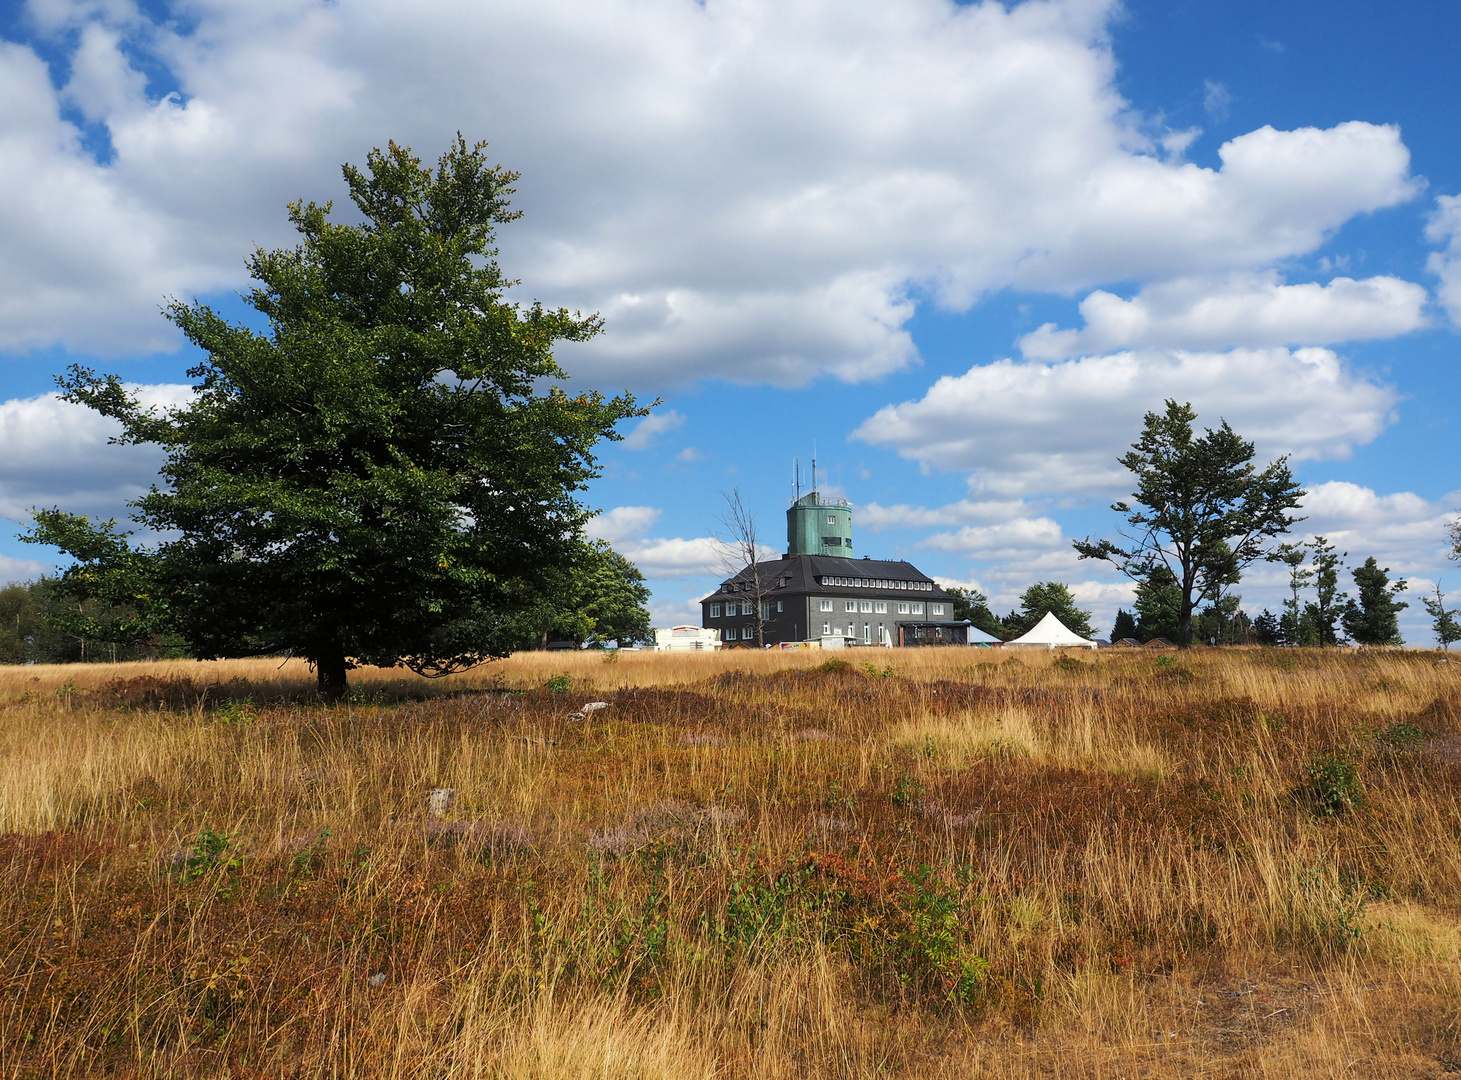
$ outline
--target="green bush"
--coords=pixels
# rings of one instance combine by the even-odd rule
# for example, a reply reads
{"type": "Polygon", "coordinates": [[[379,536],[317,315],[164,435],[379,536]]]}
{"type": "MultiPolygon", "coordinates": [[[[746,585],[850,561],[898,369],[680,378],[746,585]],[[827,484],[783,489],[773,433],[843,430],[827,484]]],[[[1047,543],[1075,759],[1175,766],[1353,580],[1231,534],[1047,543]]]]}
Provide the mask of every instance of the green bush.
{"type": "Polygon", "coordinates": [[[178,862],[179,875],[186,882],[202,877],[219,868],[235,870],[242,864],[237,852],[232,850],[231,837],[206,827],[200,831],[189,853],[178,862]]]}
{"type": "Polygon", "coordinates": [[[896,779],[890,797],[893,804],[898,807],[905,808],[912,806],[923,793],[923,785],[917,777],[903,770],[896,779]]]}
{"type": "Polygon", "coordinates": [[[1315,813],[1324,816],[1339,816],[1352,810],[1363,803],[1363,788],[1355,766],[1350,762],[1338,756],[1323,756],[1311,760],[1304,766],[1308,782],[1302,791],[1315,813]]]}
{"type": "Polygon", "coordinates": [[[1400,721],[1374,733],[1374,741],[1383,754],[1392,758],[1399,758],[1407,755],[1418,749],[1425,737],[1424,731],[1417,725],[1408,721],[1400,721]]]}

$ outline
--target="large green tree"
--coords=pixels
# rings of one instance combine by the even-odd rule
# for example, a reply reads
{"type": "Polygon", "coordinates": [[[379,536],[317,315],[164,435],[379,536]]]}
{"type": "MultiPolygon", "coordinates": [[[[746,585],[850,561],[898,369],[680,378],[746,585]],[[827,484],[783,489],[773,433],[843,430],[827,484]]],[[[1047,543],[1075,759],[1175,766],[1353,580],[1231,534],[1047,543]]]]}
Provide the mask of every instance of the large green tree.
{"type": "Polygon", "coordinates": [[[1406,589],[1408,584],[1404,578],[1391,582],[1388,568],[1380,568],[1375,557],[1369,556],[1363,565],[1351,571],[1359,594],[1357,600],[1350,600],[1345,606],[1342,616],[1344,630],[1356,644],[1376,646],[1398,646],[1404,644],[1398,625],[1397,613],[1410,605],[1398,600],[1398,594],[1406,589]]]}
{"type": "MultiPolygon", "coordinates": [[[[150,620],[177,629],[201,658],[292,651],[315,664],[322,693],[342,694],[352,665],[405,665],[426,675],[445,674],[510,651],[519,632],[515,608],[580,554],[587,511],[574,496],[598,472],[592,448],[624,418],[642,413],[628,395],[568,394],[554,384],[566,377],[552,356],[556,341],[583,341],[601,330],[598,317],[509,302],[494,243],[494,228],[519,216],[508,208],[516,174],[488,164],[481,144],[470,148],[459,136],[433,170],[396,144],[369,153],[364,170],[346,165],[343,174],[360,223],[332,221],[330,205],[295,202],[288,213],[302,240],[294,248],[255,251],[248,268],[257,284],[245,299],[268,322],[265,333],[229,322],[204,304],[171,302],[165,313],[206,358],[190,372],[196,391],[189,405],[161,411],[144,409],[117,378],[74,367],[61,381],[65,397],[122,422],[121,442],[159,444],[166,452],[165,481],[135,503],[137,521],[165,538],[148,555],[150,620]]],[[[79,519],[41,515],[30,538],[82,555],[72,536],[79,519]]]]}
{"type": "Polygon", "coordinates": [[[1157,638],[1173,641],[1178,637],[1181,605],[1180,589],[1176,577],[1165,565],[1157,564],[1137,584],[1134,606],[1137,617],[1137,638],[1145,643],[1157,638]]]}
{"type": "Polygon", "coordinates": [[[554,573],[547,588],[537,587],[525,592],[516,608],[517,646],[528,649],[546,648],[550,642],[568,641],[578,645],[614,642],[627,645],[653,640],[648,609],[649,591],[640,569],[603,540],[585,542],[570,566],[554,573]]]}
{"type": "Polygon", "coordinates": [[[1134,580],[1145,580],[1159,564],[1172,573],[1180,591],[1177,644],[1184,649],[1192,644],[1193,610],[1203,599],[1218,599],[1224,587],[1237,583],[1242,569],[1252,561],[1269,556],[1267,541],[1284,533],[1299,519],[1290,515],[1306,494],[1294,480],[1284,457],[1258,471],[1253,464],[1255,449],[1225,422],[1195,438],[1192,425],[1198,416],[1191,406],[1168,399],[1164,413],[1147,412],[1141,437],[1119,461],[1137,477],[1133,503],[1117,502],[1111,508],[1126,519],[1121,542],[1084,540],[1073,543],[1080,557],[1107,560],[1134,580]]]}

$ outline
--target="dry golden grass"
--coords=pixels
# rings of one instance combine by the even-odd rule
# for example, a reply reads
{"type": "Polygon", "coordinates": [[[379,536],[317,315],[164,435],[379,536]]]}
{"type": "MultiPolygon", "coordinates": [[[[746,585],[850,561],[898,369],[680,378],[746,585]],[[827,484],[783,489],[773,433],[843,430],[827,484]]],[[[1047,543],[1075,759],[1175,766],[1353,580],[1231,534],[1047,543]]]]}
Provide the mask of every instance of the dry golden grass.
{"type": "Polygon", "coordinates": [[[353,699],[330,707],[313,700],[304,664],[263,661],[0,669],[0,1075],[558,1077],[1438,1077],[1461,1066],[1461,678],[1422,655],[1207,650],[1169,660],[1117,652],[1074,664],[1043,654],[932,650],[850,652],[835,671],[818,652],[519,656],[437,683],[390,671],[355,672],[353,699]],[[1354,809],[1332,815],[1304,790],[1323,761],[1347,763],[1363,792],[1354,809]],[[448,813],[430,817],[425,798],[435,788],[455,789],[448,813]],[[591,699],[610,703],[580,722],[570,716],[591,699]]]}

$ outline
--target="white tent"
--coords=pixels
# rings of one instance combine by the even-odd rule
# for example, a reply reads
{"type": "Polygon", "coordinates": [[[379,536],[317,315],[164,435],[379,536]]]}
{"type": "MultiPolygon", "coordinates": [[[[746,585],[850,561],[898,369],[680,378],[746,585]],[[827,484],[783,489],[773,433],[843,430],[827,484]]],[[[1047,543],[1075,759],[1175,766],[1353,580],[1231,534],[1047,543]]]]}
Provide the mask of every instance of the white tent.
{"type": "Polygon", "coordinates": [[[1005,646],[1034,646],[1052,649],[1059,647],[1085,647],[1093,650],[1097,648],[1096,642],[1081,637],[1070,630],[1051,612],[1047,612],[1037,625],[1020,637],[1007,642],[1005,646]]]}

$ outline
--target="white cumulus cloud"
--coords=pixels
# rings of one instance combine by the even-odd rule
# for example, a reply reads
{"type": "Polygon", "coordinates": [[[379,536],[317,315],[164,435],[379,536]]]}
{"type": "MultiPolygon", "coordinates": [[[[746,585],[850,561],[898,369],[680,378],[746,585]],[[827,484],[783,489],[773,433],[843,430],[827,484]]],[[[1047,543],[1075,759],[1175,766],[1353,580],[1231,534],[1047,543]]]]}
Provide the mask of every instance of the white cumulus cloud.
{"type": "MultiPolygon", "coordinates": [[[[109,446],[109,439],[121,433],[121,425],[84,407],[65,402],[53,393],[30,398],[0,401],[0,516],[16,521],[28,521],[31,509],[53,507],[98,518],[126,519],[126,502],[143,494],[158,480],[157,471],[165,456],[157,446],[109,446]]],[[[193,393],[187,385],[128,386],[145,406],[165,407],[184,404],[193,393]]]]}
{"type": "Polygon", "coordinates": [[[672,409],[664,412],[652,414],[641,419],[631,432],[623,439],[622,444],[625,449],[634,450],[642,450],[650,446],[660,434],[683,426],[686,420],[684,415],[672,409]]]}
{"type": "Polygon", "coordinates": [[[1461,327],[1461,196],[1442,196],[1437,196],[1437,206],[1428,224],[1425,237],[1432,242],[1445,245],[1443,250],[1432,253],[1428,260],[1427,268],[1440,277],[1437,298],[1448,314],[1453,324],[1461,327]]]}
{"type": "Polygon", "coordinates": [[[1058,548],[1066,541],[1060,524],[1048,517],[1035,518],[1018,518],[995,525],[983,526],[966,526],[954,532],[936,533],[921,541],[918,546],[922,548],[969,555],[981,558],[1013,558],[1027,556],[1032,550],[1058,548]]]}
{"type": "Polygon", "coordinates": [[[1307,520],[1299,527],[1311,535],[1323,535],[1338,547],[1348,549],[1358,562],[1370,555],[1416,570],[1432,570],[1443,565],[1447,547],[1445,529],[1461,504],[1461,492],[1454,492],[1434,502],[1410,491],[1381,495],[1370,488],[1345,481],[1332,481],[1312,486],[1302,508],[1307,520]]]}
{"type": "Polygon", "coordinates": [[[717,573],[720,567],[722,547],[714,538],[657,538],[647,536],[663,513],[658,508],[642,506],[620,506],[600,514],[588,522],[586,531],[590,536],[608,541],[621,554],[633,561],[648,579],[717,573]]]}
{"type": "Polygon", "coordinates": [[[1312,250],[1350,218],[1412,197],[1408,152],[1396,127],[1357,122],[1285,132],[1264,127],[1223,144],[1218,169],[1183,162],[1160,126],[1137,117],[1117,92],[1108,26],[1120,6],[1113,0],[1035,0],[1013,5],[925,0],[613,0],[587,5],[569,0],[432,0],[408,6],[386,0],[166,6],[154,19],[131,4],[34,0],[31,23],[70,64],[71,83],[58,89],[29,44],[0,43],[0,349],[20,350],[51,343],[115,353],[176,340],[155,310],[164,297],[239,286],[251,246],[292,243],[282,207],[290,197],[342,198],[338,167],[392,138],[434,155],[456,131],[493,140],[492,156],[523,173],[518,201],[527,217],[502,232],[503,263],[527,296],[606,313],[609,333],[562,351],[566,365],[599,381],[662,386],[709,377],[793,385],[823,375],[868,380],[918,361],[907,327],[916,291],[958,309],[999,288],[1075,291],[1114,281],[1150,281],[1258,270],[1312,250]],[[62,104],[103,126],[114,153],[103,162],[92,157],[62,104]],[[178,93],[151,99],[142,67],[178,93]]]}
{"type": "Polygon", "coordinates": [[[877,503],[870,503],[855,509],[858,526],[875,532],[895,527],[918,528],[956,525],[986,521],[1003,522],[1026,514],[1028,507],[1024,500],[979,500],[963,499],[958,502],[932,508],[902,504],[883,506],[877,503]]]}
{"type": "Polygon", "coordinates": [[[20,559],[0,554],[0,585],[30,581],[52,571],[54,566],[40,561],[20,559]]]}
{"type": "Polygon", "coordinates": [[[1160,411],[1165,397],[1194,403],[1201,426],[1215,426],[1224,417],[1265,455],[1291,454],[1298,460],[1341,458],[1378,435],[1393,418],[1396,391],[1350,369],[1333,351],[1321,348],[1236,349],[1223,353],[1140,351],[1054,362],[1004,360],[974,367],[962,375],[941,377],[920,400],[885,406],[853,432],[856,439],[895,449],[900,455],[935,468],[969,470],[973,492],[996,495],[1117,493],[1130,479],[1116,459],[1138,435],[1145,411],[1160,411]]]}
{"type": "Polygon", "coordinates": [[[1426,290],[1419,285],[1385,275],[1362,280],[1338,277],[1327,283],[1282,284],[1275,272],[1235,275],[1222,280],[1188,279],[1145,287],[1130,301],[1103,290],[1090,293],[1079,306],[1086,325],[1081,330],[1062,330],[1049,323],[1019,340],[1024,356],[1036,359],[1054,359],[1133,348],[1175,348],[1220,349],[1237,346],[1318,345],[1402,335],[1425,325],[1426,290]]]}

